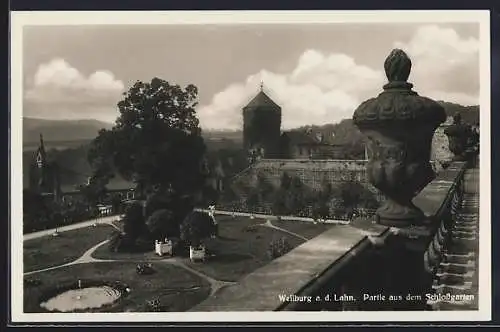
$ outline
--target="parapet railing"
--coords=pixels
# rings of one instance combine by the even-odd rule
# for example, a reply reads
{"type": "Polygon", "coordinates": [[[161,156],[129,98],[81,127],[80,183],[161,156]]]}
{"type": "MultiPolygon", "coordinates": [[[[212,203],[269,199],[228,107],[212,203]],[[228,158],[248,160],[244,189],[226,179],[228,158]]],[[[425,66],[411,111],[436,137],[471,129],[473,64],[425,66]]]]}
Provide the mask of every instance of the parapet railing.
{"type": "MultiPolygon", "coordinates": [[[[432,283],[430,293],[435,296],[427,302],[433,310],[441,310],[441,307],[449,305],[459,307],[463,310],[473,306],[475,293],[472,289],[472,277],[474,273],[477,258],[471,246],[477,245],[478,240],[475,235],[475,229],[477,229],[477,220],[478,216],[474,216],[475,220],[462,220],[461,208],[464,197],[464,175],[466,166],[470,166],[469,162],[455,163],[454,167],[448,171],[448,176],[454,176],[453,183],[449,186],[446,198],[435,217],[436,229],[424,254],[425,269],[432,279],[432,283]],[[464,297],[455,302],[451,295],[464,297]],[[463,242],[468,244],[463,246],[463,242]]],[[[447,181],[443,178],[442,182],[447,181]]]]}
{"type": "MultiPolygon", "coordinates": [[[[360,303],[359,299],[368,293],[377,294],[377,288],[384,287],[387,281],[396,278],[391,269],[390,257],[383,250],[393,250],[385,242],[396,233],[407,231],[388,228],[379,233],[377,237],[370,235],[355,244],[318,276],[314,278],[297,292],[291,301],[283,303],[277,310],[374,310],[395,309],[383,302],[360,303]],[[322,299],[326,296],[330,296],[333,300],[320,302],[312,305],[303,301],[293,301],[293,299],[322,299]],[[353,293],[357,297],[357,302],[349,298],[353,293]]],[[[422,209],[431,226],[427,237],[428,249],[422,252],[420,261],[425,263],[426,270],[435,279],[438,274],[439,263],[446,257],[443,249],[451,239],[454,216],[462,199],[464,175],[467,163],[455,162],[442,172],[416,196],[413,203],[422,209]]],[[[397,274],[398,266],[392,267],[397,274]]],[[[428,293],[434,292],[429,288],[428,293]]]]}

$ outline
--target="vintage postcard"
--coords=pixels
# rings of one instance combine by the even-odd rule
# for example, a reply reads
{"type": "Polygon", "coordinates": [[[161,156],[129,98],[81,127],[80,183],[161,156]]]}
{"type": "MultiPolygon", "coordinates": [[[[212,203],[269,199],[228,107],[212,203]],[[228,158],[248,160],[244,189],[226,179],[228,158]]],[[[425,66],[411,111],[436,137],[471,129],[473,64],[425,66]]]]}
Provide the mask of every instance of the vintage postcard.
{"type": "Polygon", "coordinates": [[[490,32],[488,11],[271,11],[193,12],[17,12],[11,13],[11,206],[10,235],[11,318],[13,322],[245,322],[468,321],[489,320],[491,315],[490,170],[490,32]]]}

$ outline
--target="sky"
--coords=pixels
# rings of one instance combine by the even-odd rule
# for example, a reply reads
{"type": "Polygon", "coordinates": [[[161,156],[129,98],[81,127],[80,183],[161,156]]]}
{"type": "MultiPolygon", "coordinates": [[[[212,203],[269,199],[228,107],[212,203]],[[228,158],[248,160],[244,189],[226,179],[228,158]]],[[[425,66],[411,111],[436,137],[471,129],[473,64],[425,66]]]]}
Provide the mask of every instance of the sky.
{"type": "Polygon", "coordinates": [[[287,129],[305,125],[335,123],[350,117],[361,102],[378,94],[387,80],[383,70],[383,62],[393,48],[402,48],[414,62],[409,80],[420,95],[465,105],[479,104],[479,25],[474,23],[421,24],[379,23],[336,23],[330,24],[164,25],[121,25],[25,26],[23,32],[23,116],[52,119],[95,119],[112,123],[119,114],[116,105],[126,91],[136,80],[149,81],[155,76],[182,86],[193,84],[199,88],[199,105],[196,111],[203,129],[240,129],[242,124],[241,109],[259,92],[261,82],[266,93],[282,107],[282,128],[287,129]]]}

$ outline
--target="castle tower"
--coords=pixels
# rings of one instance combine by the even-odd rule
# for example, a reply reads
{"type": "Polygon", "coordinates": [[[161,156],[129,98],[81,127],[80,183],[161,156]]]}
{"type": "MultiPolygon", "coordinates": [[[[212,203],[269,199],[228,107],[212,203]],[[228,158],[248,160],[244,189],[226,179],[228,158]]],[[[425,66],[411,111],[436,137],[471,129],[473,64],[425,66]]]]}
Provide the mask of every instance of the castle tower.
{"type": "Polygon", "coordinates": [[[281,119],[281,107],[274,102],[263,90],[263,84],[261,84],[260,91],[243,109],[243,143],[245,151],[257,151],[263,158],[278,158],[280,151],[281,119]]]}

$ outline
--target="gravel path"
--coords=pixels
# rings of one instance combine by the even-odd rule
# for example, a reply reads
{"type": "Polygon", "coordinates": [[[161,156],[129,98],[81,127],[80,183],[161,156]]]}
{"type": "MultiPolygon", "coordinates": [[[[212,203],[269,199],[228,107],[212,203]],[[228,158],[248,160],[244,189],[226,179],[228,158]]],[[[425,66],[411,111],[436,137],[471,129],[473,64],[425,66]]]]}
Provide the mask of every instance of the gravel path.
{"type": "Polygon", "coordinates": [[[24,241],[28,240],[42,237],[54,234],[57,231],[59,233],[68,231],[88,227],[97,224],[97,225],[102,224],[110,225],[118,229],[116,225],[112,222],[120,220],[121,216],[117,215],[113,216],[105,217],[93,219],[86,221],[65,226],[41,231],[32,233],[24,234],[23,239],[24,241]]]}
{"type": "Polygon", "coordinates": [[[289,234],[293,236],[301,239],[305,241],[311,240],[299,234],[295,233],[283,228],[279,227],[275,225],[269,220],[265,221],[267,222],[261,224],[257,224],[258,226],[262,226],[272,228],[289,234]]]}
{"type": "MultiPolygon", "coordinates": [[[[211,291],[210,295],[214,294],[220,289],[226,286],[231,285],[236,283],[234,282],[230,282],[214,279],[184,264],[179,258],[171,257],[160,260],[151,261],[151,263],[161,263],[174,265],[184,269],[204,279],[211,284],[211,291]]],[[[91,256],[98,248],[104,245],[110,241],[106,240],[89,249],[81,256],[77,259],[71,262],[64,264],[43,269],[28,272],[24,273],[24,276],[32,275],[34,274],[69,266],[80,264],[84,264],[106,262],[127,262],[127,260],[109,260],[97,259],[91,256]]]]}

